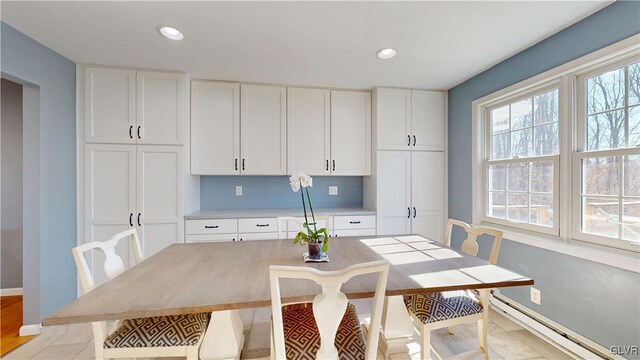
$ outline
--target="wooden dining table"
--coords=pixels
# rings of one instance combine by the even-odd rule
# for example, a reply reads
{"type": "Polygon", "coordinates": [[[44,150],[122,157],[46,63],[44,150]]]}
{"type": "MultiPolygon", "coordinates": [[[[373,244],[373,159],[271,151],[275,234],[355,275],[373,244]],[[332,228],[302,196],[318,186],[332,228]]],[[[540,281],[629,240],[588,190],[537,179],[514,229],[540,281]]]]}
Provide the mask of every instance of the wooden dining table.
{"type": "MultiPolygon", "coordinates": [[[[238,359],[244,342],[242,323],[238,314],[239,309],[270,306],[269,265],[309,266],[322,270],[338,270],[353,264],[385,259],[390,263],[382,325],[382,345],[390,353],[401,351],[414,331],[412,321],[404,305],[402,295],[408,294],[465,289],[480,289],[532,285],[532,279],[417,235],[400,236],[377,236],[332,238],[329,251],[330,263],[303,263],[302,253],[306,249],[292,244],[290,240],[262,240],[243,242],[220,242],[176,244],[170,246],[49,315],[43,321],[43,326],[204,312],[212,312],[212,317],[201,347],[201,357],[209,359],[238,359]]],[[[283,303],[310,301],[320,292],[319,285],[303,280],[290,280],[281,282],[281,294],[283,303]]],[[[342,286],[342,292],[350,299],[373,297],[375,288],[375,275],[357,277],[342,286]]]]}

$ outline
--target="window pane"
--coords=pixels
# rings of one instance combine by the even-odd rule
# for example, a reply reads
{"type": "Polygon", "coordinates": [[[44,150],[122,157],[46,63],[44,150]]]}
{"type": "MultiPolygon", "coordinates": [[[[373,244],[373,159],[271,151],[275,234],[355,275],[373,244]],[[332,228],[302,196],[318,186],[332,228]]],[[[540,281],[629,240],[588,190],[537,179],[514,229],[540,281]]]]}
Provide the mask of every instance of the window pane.
{"type": "Polygon", "coordinates": [[[536,224],[551,227],[553,226],[553,195],[531,194],[531,206],[530,221],[532,224],[536,224]]]}
{"type": "Polygon", "coordinates": [[[558,91],[556,88],[555,90],[535,96],[533,99],[534,103],[534,124],[537,125],[552,122],[558,122],[558,91]]]}
{"type": "Polygon", "coordinates": [[[488,192],[488,215],[492,217],[504,219],[506,211],[506,194],[503,192],[488,192]]]}
{"type": "Polygon", "coordinates": [[[508,191],[516,191],[527,192],[529,189],[529,167],[528,163],[520,163],[516,164],[508,164],[508,191]]]}
{"type": "Polygon", "coordinates": [[[630,108],[629,109],[629,147],[640,146],[640,106],[635,106],[630,108]]]}
{"type": "Polygon", "coordinates": [[[538,126],[534,127],[534,137],[535,141],[534,145],[535,155],[551,155],[558,154],[558,139],[559,141],[558,122],[546,125],[538,126]]]}
{"type": "Polygon", "coordinates": [[[628,70],[629,76],[629,105],[640,104],[640,62],[637,62],[630,65],[628,70]]]}
{"type": "Polygon", "coordinates": [[[511,154],[513,158],[518,157],[525,157],[529,156],[532,152],[532,131],[530,128],[525,130],[515,131],[511,133],[511,154]]]}
{"type": "Polygon", "coordinates": [[[502,159],[506,159],[510,157],[509,150],[509,133],[503,133],[505,134],[496,135],[492,136],[491,142],[491,146],[492,150],[491,159],[497,160],[502,159]]]}
{"type": "Polygon", "coordinates": [[[640,196],[640,155],[632,155],[624,157],[624,186],[624,196],[640,196]]]}
{"type": "Polygon", "coordinates": [[[610,237],[618,238],[619,234],[619,226],[618,222],[619,208],[618,198],[601,198],[583,197],[582,208],[583,208],[582,219],[582,224],[583,232],[610,237]]]}
{"type": "Polygon", "coordinates": [[[511,105],[511,130],[519,129],[527,127],[531,127],[532,119],[532,99],[530,98],[518,102],[511,105]]]}
{"type": "Polygon", "coordinates": [[[587,114],[591,114],[613,109],[624,107],[625,91],[625,79],[624,68],[620,68],[586,79],[586,104],[587,114]]]}
{"type": "Polygon", "coordinates": [[[529,215],[528,202],[528,195],[524,194],[507,194],[508,201],[507,212],[507,219],[510,220],[522,222],[528,222],[529,215]]]}
{"type": "Polygon", "coordinates": [[[622,238],[625,239],[640,242],[640,198],[636,199],[625,199],[623,205],[623,213],[622,234],[622,238]]]}
{"type": "Polygon", "coordinates": [[[587,117],[587,150],[600,150],[620,148],[625,146],[625,114],[624,110],[617,110],[587,117]]]}
{"type": "Polygon", "coordinates": [[[531,191],[534,192],[553,193],[553,162],[549,161],[547,162],[533,162],[531,165],[531,191]]]}
{"type": "Polygon", "coordinates": [[[506,190],[506,165],[491,165],[488,170],[489,182],[489,190],[502,190],[502,191],[506,190]]]}
{"type": "Polygon", "coordinates": [[[597,158],[588,158],[583,160],[582,164],[583,180],[582,178],[583,188],[583,193],[590,195],[618,195],[618,166],[616,157],[599,157],[597,158]]]}
{"type": "Polygon", "coordinates": [[[504,132],[509,131],[509,105],[501,108],[496,109],[491,112],[491,120],[492,118],[491,126],[491,130],[492,134],[495,134],[504,132]]]}

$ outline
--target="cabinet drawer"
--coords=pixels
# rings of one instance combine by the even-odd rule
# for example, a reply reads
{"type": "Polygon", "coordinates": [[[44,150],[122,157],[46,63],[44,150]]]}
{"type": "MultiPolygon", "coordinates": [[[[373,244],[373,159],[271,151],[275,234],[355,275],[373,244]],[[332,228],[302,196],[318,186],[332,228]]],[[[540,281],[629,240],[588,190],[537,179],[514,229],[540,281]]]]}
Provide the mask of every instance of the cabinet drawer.
{"type": "Polygon", "coordinates": [[[205,220],[187,220],[185,225],[186,229],[186,234],[228,234],[237,232],[237,219],[207,219],[205,220]]]}
{"type": "MultiPolygon", "coordinates": [[[[305,231],[306,233],[306,230],[303,225],[301,225],[294,221],[288,221],[286,225],[287,225],[287,229],[289,232],[293,232],[297,234],[297,232],[301,231],[305,231]]],[[[327,228],[327,220],[316,220],[316,223],[315,228],[312,221],[309,217],[310,227],[312,230],[316,228],[319,229],[323,228],[327,228]]],[[[282,223],[281,226],[283,225],[282,223]]]]}
{"type": "Polygon", "coordinates": [[[349,237],[354,236],[352,237],[369,236],[375,236],[376,234],[376,230],[374,229],[353,229],[349,230],[335,230],[333,233],[333,237],[349,237]]]}
{"type": "Polygon", "coordinates": [[[237,234],[222,234],[200,235],[186,235],[186,242],[189,243],[212,242],[222,242],[235,241],[238,239],[237,234]]]}
{"type": "Polygon", "coordinates": [[[244,233],[238,234],[238,238],[242,241],[261,240],[271,240],[278,239],[278,237],[277,232],[261,232],[257,233],[244,233]]]}
{"type": "Polygon", "coordinates": [[[366,216],[334,216],[334,229],[338,230],[349,229],[375,229],[376,226],[375,221],[375,215],[368,215],[366,216]]]}
{"type": "MultiPolygon", "coordinates": [[[[238,219],[238,233],[254,233],[277,232],[277,218],[251,218],[249,219],[238,219]]],[[[273,237],[277,239],[277,236],[273,237]]]]}

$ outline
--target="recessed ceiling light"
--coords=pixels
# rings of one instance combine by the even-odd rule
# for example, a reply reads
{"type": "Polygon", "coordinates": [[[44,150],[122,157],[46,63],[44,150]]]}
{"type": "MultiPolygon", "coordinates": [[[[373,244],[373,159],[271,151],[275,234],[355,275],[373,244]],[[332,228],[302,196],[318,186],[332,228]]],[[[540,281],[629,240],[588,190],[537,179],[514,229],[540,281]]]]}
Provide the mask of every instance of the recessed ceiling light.
{"type": "Polygon", "coordinates": [[[172,27],[166,26],[158,26],[158,31],[164,36],[169,39],[174,40],[182,40],[184,37],[183,33],[181,32],[177,29],[172,27]]]}
{"type": "Polygon", "coordinates": [[[385,60],[390,59],[396,56],[397,52],[395,49],[391,48],[381,49],[377,54],[377,57],[380,59],[385,60]]]}

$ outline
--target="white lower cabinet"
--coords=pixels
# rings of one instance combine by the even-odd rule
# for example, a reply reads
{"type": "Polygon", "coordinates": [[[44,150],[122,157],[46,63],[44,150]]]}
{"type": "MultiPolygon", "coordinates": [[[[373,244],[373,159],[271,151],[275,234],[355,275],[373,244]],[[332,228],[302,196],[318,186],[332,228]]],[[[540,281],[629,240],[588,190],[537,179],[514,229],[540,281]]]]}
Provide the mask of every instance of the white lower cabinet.
{"type": "Polygon", "coordinates": [[[376,196],[377,208],[377,235],[417,234],[431,239],[440,241],[443,236],[444,216],[444,153],[440,152],[405,151],[377,151],[377,192],[376,196]]]}
{"type": "Polygon", "coordinates": [[[239,232],[238,237],[240,241],[265,240],[271,240],[276,239],[278,238],[277,233],[278,232],[259,232],[257,233],[240,233],[239,232]]]}
{"type": "MultiPolygon", "coordinates": [[[[183,240],[184,224],[181,219],[183,212],[183,149],[179,146],[115,145],[87,144],[84,150],[84,216],[85,242],[108,240],[117,233],[132,228],[138,229],[144,257],[147,258],[170,244],[183,240]]],[[[132,264],[129,260],[130,246],[123,240],[116,251],[122,256],[125,264],[132,264]]],[[[98,285],[107,279],[103,271],[99,266],[92,269],[98,285]]],[[[102,263],[101,255],[96,251],[98,263],[102,263]]]]}

